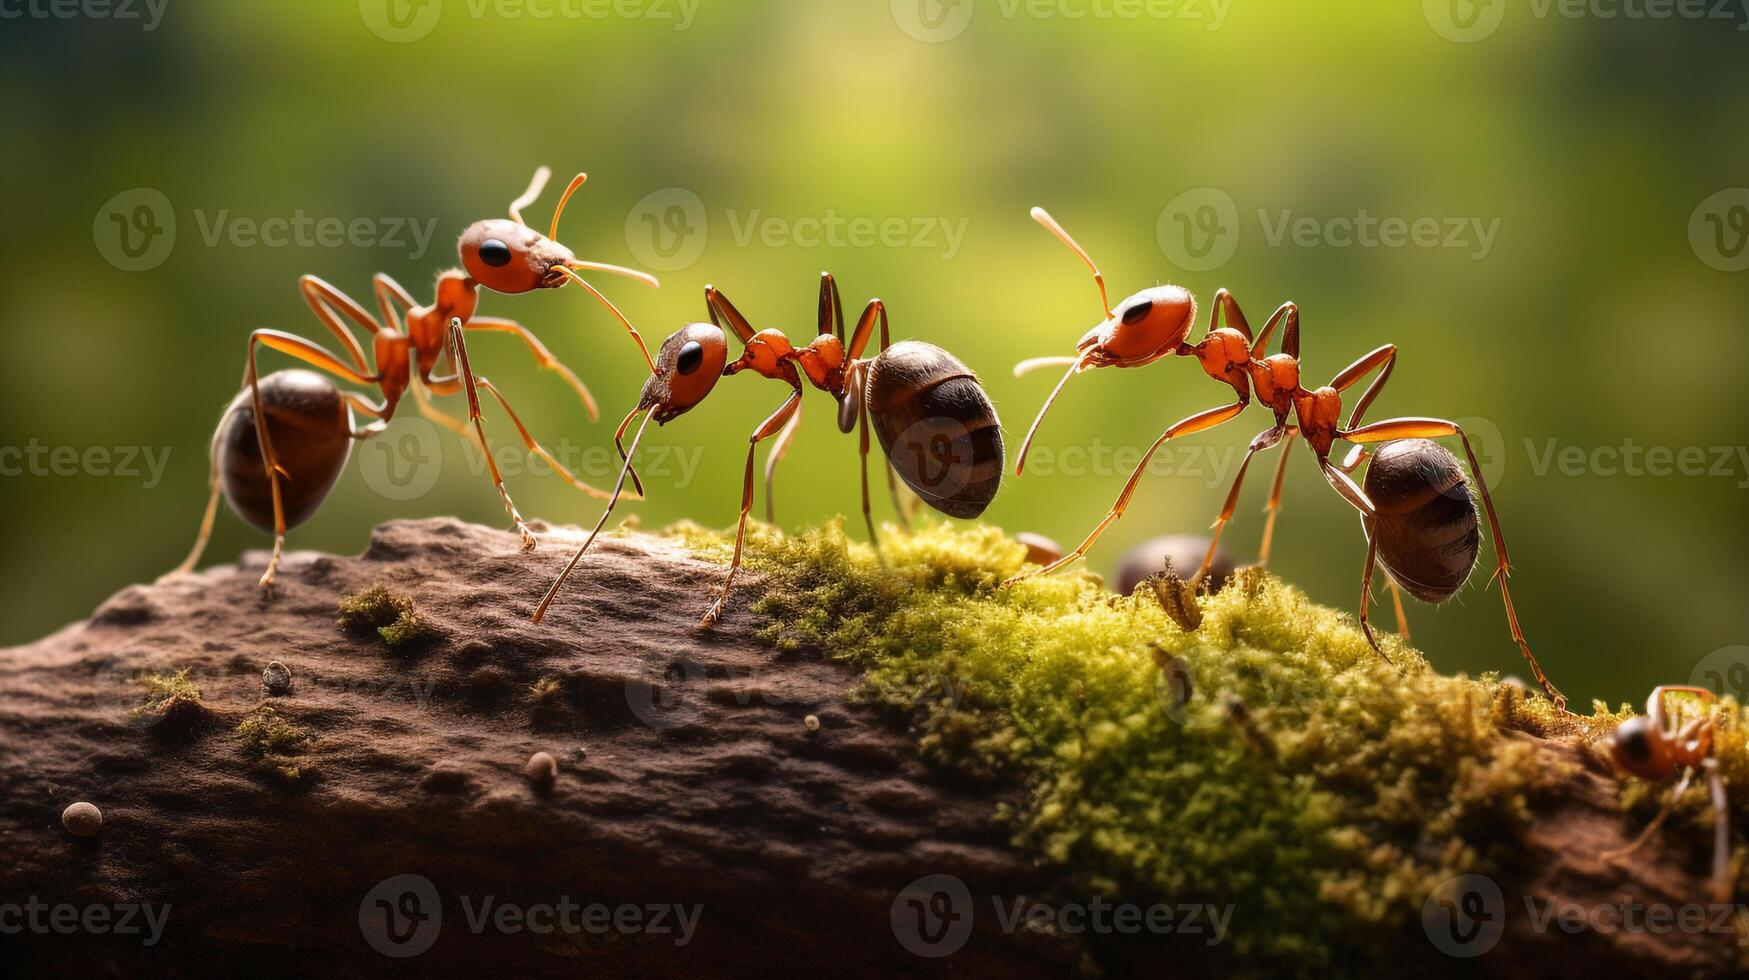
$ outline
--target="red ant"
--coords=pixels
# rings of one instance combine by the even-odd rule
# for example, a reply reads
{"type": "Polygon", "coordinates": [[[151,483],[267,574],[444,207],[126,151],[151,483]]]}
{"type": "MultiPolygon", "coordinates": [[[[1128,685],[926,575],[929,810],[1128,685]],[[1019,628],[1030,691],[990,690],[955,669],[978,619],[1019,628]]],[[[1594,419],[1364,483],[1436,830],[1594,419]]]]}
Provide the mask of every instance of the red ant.
{"type": "Polygon", "coordinates": [[[1681,769],[1682,775],[1668,803],[1634,841],[1622,848],[1602,855],[1607,859],[1619,858],[1641,847],[1653,836],[1685,792],[1697,768],[1706,771],[1710,792],[1715,835],[1712,877],[1713,900],[1718,903],[1730,903],[1732,888],[1728,873],[1730,827],[1724,783],[1714,751],[1714,723],[1709,706],[1715,701],[1715,693],[1705,688],[1686,686],[1662,686],[1655,688],[1647,702],[1646,716],[1624,720],[1610,736],[1607,751],[1616,769],[1651,781],[1667,781],[1681,769]],[[1677,721],[1665,698],[1672,694],[1689,694],[1700,698],[1709,708],[1709,713],[1678,728],[1677,721]]]}
{"type": "MultiPolygon", "coordinates": [[[[1006,584],[1056,569],[1083,555],[1103,531],[1122,516],[1152,455],[1169,439],[1214,427],[1238,416],[1254,396],[1275,414],[1275,424],[1252,439],[1225,504],[1213,527],[1209,549],[1192,583],[1207,575],[1224,525],[1231,519],[1251,457],[1299,435],[1305,439],[1329,485],[1359,512],[1369,537],[1359,620],[1371,646],[1384,656],[1369,625],[1367,607],[1375,561],[1385,565],[1393,590],[1400,586],[1429,602],[1444,602],[1467,580],[1479,545],[1475,508],[1462,472],[1449,452],[1425,439],[1457,435],[1464,447],[1490,524],[1509,629],[1544,692],[1563,710],[1566,701],[1541,670],[1521,630],[1506,581],[1509,566],[1503,534],[1473,450],[1460,425],[1440,418],[1403,417],[1362,425],[1363,416],[1390,376],[1396,357],[1395,345],[1383,345],[1345,368],[1327,385],[1311,391],[1300,384],[1299,310],[1291,301],[1278,308],[1254,340],[1235,301],[1221,289],[1204,339],[1194,346],[1185,342],[1197,309],[1190,292],[1175,285],[1156,286],[1127,298],[1114,313],[1107,302],[1103,277],[1086,252],[1043,209],[1034,208],[1031,215],[1083,259],[1094,276],[1107,317],[1078,342],[1079,353],[1039,413],[1033,431],[1068,378],[1089,367],[1145,365],[1170,354],[1196,357],[1209,375],[1234,387],[1236,403],[1199,412],[1169,427],[1144,455],[1111,510],[1077,550],[1044,567],[1014,576],[1006,584]],[[1376,371],[1377,376],[1359,398],[1345,426],[1341,423],[1342,393],[1376,371]],[[1367,444],[1408,440],[1380,450],[1368,472],[1365,492],[1348,475],[1368,459],[1367,444]],[[1336,438],[1354,444],[1340,466],[1328,460],[1336,438]],[[1283,327],[1282,353],[1263,357],[1276,326],[1283,327]],[[1230,327],[1216,326],[1224,314],[1230,327]]],[[[1269,506],[1261,564],[1266,563],[1286,462],[1285,445],[1269,506]]],[[[1054,358],[1023,362],[1019,369],[1065,360],[1054,358]]]]}
{"type": "MultiPolygon", "coordinates": [[[[606,495],[580,480],[538,444],[491,380],[472,375],[463,338],[464,329],[510,333],[522,339],[540,366],[560,374],[580,396],[592,420],[599,414],[586,386],[525,327],[509,319],[474,316],[480,287],[509,295],[578,282],[622,321],[650,364],[648,350],[628,319],[575,270],[603,271],[658,285],[654,276],[615,265],[580,260],[554,237],[564,206],[587,177],[578,173],[561,196],[544,237],[523,221],[520,211],[538,197],[551,173],[541,166],[522,195],[511,202],[509,219],[486,219],[467,227],[457,244],[463,266],[440,274],[434,303],[422,307],[391,277],[379,273],[373,281],[382,321],[344,293],[315,276],[303,276],[299,288],[314,314],[342,343],[345,357],[284,330],[259,329],[250,334],[242,390],[225,410],[211,445],[211,491],[197,540],[176,572],[193,570],[210,536],[221,490],[239,517],[275,535],[273,552],[259,585],[273,584],[288,528],[302,523],[319,507],[345,463],[353,441],[373,437],[386,429],[402,396],[410,387],[422,412],[467,438],[467,424],[432,407],[428,394],[441,396],[466,391],[474,434],[486,449],[477,388],[490,390],[515,424],[528,450],[551,464],[568,483],[597,497],[606,495]],[[267,346],[352,383],[379,387],[383,401],[374,404],[360,393],[338,390],[330,379],[306,370],[282,371],[257,380],[256,345],[267,346]],[[373,335],[374,370],[347,320],[373,335]],[[450,351],[451,374],[434,373],[445,350],[450,351]],[[375,420],[359,430],[352,422],[354,408],[375,420]]],[[[528,551],[536,540],[513,503],[490,452],[484,452],[490,475],[528,551]]]]}

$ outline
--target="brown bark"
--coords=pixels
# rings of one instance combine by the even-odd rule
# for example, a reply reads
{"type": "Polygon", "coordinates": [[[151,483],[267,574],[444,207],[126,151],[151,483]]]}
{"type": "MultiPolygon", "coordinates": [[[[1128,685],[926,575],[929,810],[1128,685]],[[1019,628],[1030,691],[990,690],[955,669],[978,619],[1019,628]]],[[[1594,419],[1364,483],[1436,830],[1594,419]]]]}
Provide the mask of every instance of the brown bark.
{"type": "MultiPolygon", "coordinates": [[[[783,976],[810,970],[835,977],[942,971],[964,976],[1062,975],[1097,965],[1114,974],[1203,975],[1230,966],[1196,940],[1152,942],[1001,929],[989,898],[1065,896],[1062,880],[1011,848],[994,808],[1021,800],[1019,789],[957,780],[920,762],[904,718],[853,702],[854,674],[814,653],[782,655],[758,641],[754,575],[713,634],[692,627],[723,572],[665,539],[641,535],[601,540],[540,628],[527,617],[575,539],[556,531],[533,556],[518,553],[516,536],[447,520],[384,524],[360,558],[292,554],[271,599],[255,589],[260,558],[117,593],[87,621],[0,656],[0,901],[170,903],[163,939],[150,950],[123,936],[0,935],[28,966],[49,974],[318,969],[343,976],[388,974],[783,976]],[[475,909],[486,895],[522,906],[553,902],[702,905],[689,943],[669,934],[544,935],[470,930],[464,895],[475,909]],[[946,959],[919,959],[898,940],[892,915],[902,888],[935,873],[959,877],[978,903],[970,942],[946,959]],[[424,875],[440,894],[443,924],[430,951],[402,960],[372,950],[360,910],[375,885],[400,874],[424,875]],[[410,652],[339,629],[336,599],[378,582],[408,595],[441,636],[410,652]],[[313,736],[293,781],[249,753],[235,727],[262,702],[313,736]],[[130,716],[137,671],[187,668],[203,692],[201,711],[169,720],[130,716]],[[66,833],[59,814],[78,799],[101,807],[106,826],[91,839],[66,833]],[[260,674],[275,659],[293,672],[291,693],[268,698],[260,674]],[[537,750],[556,757],[559,772],[549,789],[523,772],[537,750]]],[[[1702,848],[1667,833],[1627,863],[1598,858],[1633,828],[1616,810],[1614,784],[1571,745],[1535,740],[1537,750],[1572,768],[1571,792],[1540,815],[1508,899],[1521,889],[1591,905],[1633,897],[1682,904],[1704,894],[1702,848]]],[[[1475,961],[1451,960],[1431,947],[1417,923],[1392,942],[1422,972],[1544,976],[1590,968],[1631,976],[1724,970],[1734,937],[1672,933],[1580,937],[1531,930],[1520,904],[1498,949],[1475,961]]]]}

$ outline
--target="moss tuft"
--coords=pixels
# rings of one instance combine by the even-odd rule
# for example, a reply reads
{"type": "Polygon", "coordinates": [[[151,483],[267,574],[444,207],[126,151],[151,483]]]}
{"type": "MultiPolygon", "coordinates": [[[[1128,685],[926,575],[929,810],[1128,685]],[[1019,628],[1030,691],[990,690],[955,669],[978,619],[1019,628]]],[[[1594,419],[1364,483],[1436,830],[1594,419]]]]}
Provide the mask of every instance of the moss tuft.
{"type": "MultiPolygon", "coordinates": [[[[1530,816],[1531,801],[1563,777],[1538,765],[1531,746],[1508,730],[1594,738],[1623,717],[1599,706],[1593,719],[1575,719],[1509,681],[1443,676],[1393,637],[1386,641],[1395,667],[1373,652],[1349,615],[1314,605],[1303,593],[1257,570],[1240,576],[1218,595],[1200,597],[1201,626],[1192,633],[1177,627],[1154,598],[1113,596],[1089,573],[1063,574],[998,588],[1024,561],[1025,548],[992,528],[931,525],[883,536],[880,552],[847,539],[839,522],[789,538],[758,525],[749,530],[749,565],[768,578],[758,609],[771,619],[762,637],[782,650],[818,650],[864,671],[863,698],[910,714],[928,759],[976,778],[1019,778],[1029,790],[1026,804],[1009,814],[1015,842],[1060,869],[1084,893],[1137,901],[1197,901],[1234,906],[1231,940],[1240,962],[1319,973],[1373,954],[1355,937],[1375,937],[1381,949],[1418,917],[1425,897],[1448,876],[1502,869],[1530,816]]],[[[673,531],[703,557],[726,562],[730,546],[715,534],[687,527],[673,531]]],[[[1742,769],[1742,735],[1733,704],[1719,741],[1742,769]]]]}
{"type": "Polygon", "coordinates": [[[392,647],[414,647],[433,641],[439,636],[438,630],[419,615],[410,597],[389,590],[380,583],[365,590],[343,596],[339,603],[339,622],[342,628],[350,632],[368,635],[374,633],[392,647]]]}
{"type": "Polygon", "coordinates": [[[262,705],[254,709],[238,724],[236,731],[242,741],[245,754],[255,761],[259,769],[272,774],[289,783],[297,782],[309,774],[308,765],[300,758],[307,752],[311,739],[309,732],[282,719],[272,706],[262,705]]]}
{"type": "Polygon", "coordinates": [[[145,672],[136,675],[135,680],[141,689],[141,703],[132,711],[133,717],[145,719],[155,727],[181,727],[191,723],[203,714],[202,693],[197,683],[189,679],[187,667],[173,671],[145,672]]]}

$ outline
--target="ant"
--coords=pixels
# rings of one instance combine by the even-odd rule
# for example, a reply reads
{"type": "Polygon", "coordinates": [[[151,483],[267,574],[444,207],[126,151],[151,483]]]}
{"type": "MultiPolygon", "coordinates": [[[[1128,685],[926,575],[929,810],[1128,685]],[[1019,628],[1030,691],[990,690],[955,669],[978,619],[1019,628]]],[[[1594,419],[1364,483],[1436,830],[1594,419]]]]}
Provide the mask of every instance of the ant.
{"type": "MultiPolygon", "coordinates": [[[[1466,582],[1479,546],[1475,507],[1462,472],[1448,451],[1425,440],[1456,435],[1463,443],[1492,531],[1499,580],[1511,635],[1549,698],[1564,711],[1566,700],[1546,677],[1523,635],[1507,584],[1509,565],[1503,533],[1473,450],[1460,425],[1438,418],[1403,417],[1362,425],[1363,416],[1392,374],[1398,348],[1386,343],[1340,371],[1330,384],[1311,391],[1301,385],[1299,314],[1296,303],[1282,303],[1254,340],[1238,306],[1225,289],[1218,291],[1205,338],[1195,346],[1185,342],[1197,309],[1193,295],[1178,285],[1157,286],[1129,296],[1114,313],[1107,302],[1103,277],[1086,252],[1040,207],[1031,214],[1080,257],[1093,273],[1107,319],[1084,335],[1066,373],[1040,411],[1034,430],[1069,377],[1088,367],[1145,365],[1170,354],[1196,357],[1207,374],[1234,387],[1236,403],[1199,412],[1169,427],[1145,454],[1109,513],[1077,550],[1046,566],[1011,577],[1005,584],[1053,570],[1083,555],[1104,530],[1122,516],[1152,455],[1170,438],[1215,427],[1241,414],[1253,395],[1274,413],[1276,423],[1253,438],[1221,513],[1214,522],[1208,551],[1191,583],[1199,583],[1213,562],[1221,531],[1232,517],[1249,463],[1258,452],[1284,445],[1270,501],[1260,566],[1266,563],[1287,460],[1287,443],[1297,435],[1305,440],[1329,485],[1360,514],[1369,539],[1359,619],[1371,647],[1385,657],[1367,619],[1374,563],[1384,563],[1393,592],[1400,587],[1432,603],[1444,602],[1466,582]],[[1341,425],[1342,393],[1376,371],[1377,375],[1358,400],[1346,425],[1341,425]],[[1329,458],[1336,439],[1354,444],[1341,464],[1332,464],[1329,458]],[[1364,491],[1348,475],[1372,456],[1364,491]],[[1263,356],[1278,324],[1283,332],[1281,353],[1263,356]],[[1368,444],[1408,441],[1370,454],[1368,444]],[[1383,506],[1376,505],[1369,493],[1379,493],[1383,506]],[[1223,314],[1230,326],[1218,327],[1223,314]]],[[[1062,363],[1062,357],[1022,362],[1016,373],[1044,363],[1062,363]]]]}
{"type": "MultiPolygon", "coordinates": [[[[637,483],[632,460],[651,418],[661,426],[685,413],[704,400],[724,374],[728,348],[723,330],[714,324],[690,322],[666,338],[659,349],[650,377],[645,380],[636,406],[623,418],[614,437],[624,462],[607,506],[597,523],[550,586],[531,617],[533,623],[540,623],[569,575],[597,537],[619,501],[628,475],[637,483]],[[627,449],[620,441],[634,417],[644,415],[627,449]]],[[[751,492],[751,457],[746,479],[751,492]]],[[[741,540],[737,537],[737,564],[741,540]]],[[[742,518],[744,524],[747,506],[743,505],[742,518]]]]}
{"type": "Polygon", "coordinates": [[[916,496],[940,512],[959,518],[977,518],[995,497],[1003,467],[1003,446],[997,413],[974,373],[954,355],[935,345],[911,339],[891,344],[885,303],[871,298],[848,337],[839,291],[830,272],[821,273],[817,336],[804,347],[795,348],[780,329],[756,330],[719,289],[706,285],[705,298],[713,324],[726,325],[745,344],[742,356],[723,370],[727,376],[746,370],[789,385],[792,391],[778,410],[756,428],[750,439],[734,558],[718,598],[700,621],[700,628],[710,629],[721,615],[741,559],[745,528],[752,501],[754,457],[758,443],[777,434],[766,471],[768,505],[771,475],[800,421],[802,378],[838,401],[838,428],[845,434],[858,429],[861,466],[861,505],[871,544],[878,542],[872,519],[868,479],[871,422],[887,461],[888,483],[903,522],[906,514],[893,479],[895,471],[916,496]],[[881,351],[873,358],[862,357],[879,322],[881,351]]]}
{"type": "Polygon", "coordinates": [[[1636,839],[1624,847],[1603,855],[1607,860],[1627,855],[1647,842],[1667,818],[1688,787],[1697,767],[1705,770],[1709,785],[1715,833],[1712,881],[1714,902],[1729,903],[1732,890],[1728,872],[1730,829],[1724,783],[1714,751],[1714,722],[1709,709],[1717,697],[1707,688],[1684,686],[1659,686],[1649,696],[1645,716],[1628,719],[1619,725],[1608,739],[1607,751],[1617,770],[1652,781],[1667,781],[1680,769],[1683,774],[1667,804],[1636,839]],[[1679,727],[1666,699],[1673,694],[1694,695],[1709,707],[1708,714],[1679,727]]]}
{"type": "MultiPolygon", "coordinates": [[[[561,213],[587,175],[577,174],[560,197],[545,237],[524,222],[520,210],[538,198],[551,172],[540,166],[525,191],[509,207],[510,219],[485,219],[467,227],[457,245],[464,269],[450,269],[437,278],[435,302],[421,307],[394,279],[380,272],[373,281],[382,321],[340,290],[311,274],[300,278],[300,292],[316,316],[341,343],[345,358],[292,333],[263,328],[250,333],[241,393],[225,408],[210,448],[210,495],[196,542],[175,573],[193,570],[210,536],[221,490],[238,516],[276,537],[260,586],[273,585],[288,529],[308,519],[327,495],[349,455],[352,443],[384,432],[409,387],[422,413],[468,438],[468,424],[433,407],[428,398],[466,391],[473,434],[486,447],[477,389],[484,386],[506,410],[529,451],[548,462],[569,484],[598,498],[606,495],[580,480],[539,445],[492,381],[471,371],[463,336],[464,329],[509,333],[522,339],[539,365],[561,375],[580,396],[592,420],[598,415],[594,400],[582,382],[525,327],[513,320],[475,316],[480,288],[511,295],[578,282],[621,320],[653,368],[645,343],[622,313],[576,270],[602,271],[658,285],[652,275],[614,265],[580,260],[555,238],[561,213]],[[339,390],[328,377],[306,370],[279,371],[259,379],[256,362],[257,345],[269,347],[354,384],[378,386],[383,400],[377,404],[357,392],[339,390]],[[347,321],[372,334],[375,369],[371,367],[347,321]],[[436,375],[439,359],[449,352],[451,373],[436,375]],[[361,429],[354,426],[353,409],[374,420],[361,429]]],[[[490,452],[485,453],[489,472],[527,552],[537,541],[514,505],[490,452]]]]}

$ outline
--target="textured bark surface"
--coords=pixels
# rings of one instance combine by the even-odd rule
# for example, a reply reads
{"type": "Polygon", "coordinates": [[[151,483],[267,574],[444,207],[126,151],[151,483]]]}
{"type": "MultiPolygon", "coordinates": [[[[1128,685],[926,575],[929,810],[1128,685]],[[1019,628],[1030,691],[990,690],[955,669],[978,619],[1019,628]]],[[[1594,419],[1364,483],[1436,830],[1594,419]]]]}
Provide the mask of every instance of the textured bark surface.
{"type": "MultiPolygon", "coordinates": [[[[675,541],[638,534],[602,540],[539,628],[527,616],[577,538],[554,529],[534,555],[519,554],[515,535],[446,520],[384,524],[359,558],[292,554],[270,599],[255,588],[261,557],[117,593],[91,617],[37,643],[0,652],[0,902],[170,903],[169,923],[155,948],[123,936],[0,935],[27,967],[46,974],[189,974],[219,967],[340,974],[793,975],[807,969],[840,977],[942,971],[964,976],[1065,975],[1098,963],[1110,974],[1199,975],[1222,970],[1201,941],[1081,939],[1041,930],[1002,931],[989,896],[1051,898],[1061,883],[1010,848],[994,810],[1019,790],[957,781],[921,763],[903,718],[852,702],[855,675],[812,652],[785,656],[758,642],[752,575],[714,634],[692,629],[724,569],[689,557],[675,541]],[[683,947],[674,934],[473,933],[467,916],[487,895],[502,903],[700,904],[697,928],[683,947]],[[895,900],[911,881],[953,874],[978,898],[971,941],[946,960],[917,958],[895,937],[895,900]],[[369,943],[372,887],[403,873],[429,878],[443,907],[434,946],[412,958],[385,957],[369,943]],[[410,595],[441,637],[413,652],[340,630],[336,599],[376,583],[410,595]],[[292,783],[250,757],[235,726],[263,701],[314,737],[292,783]],[[139,671],[185,668],[204,693],[198,715],[154,725],[133,716],[139,671]],[[61,809],[83,799],[102,808],[103,833],[78,839],[61,828],[61,809]],[[558,758],[557,783],[544,792],[522,773],[536,750],[558,758]],[[268,698],[260,673],[274,659],[292,669],[292,692],[268,698]],[[558,683],[545,697],[532,690],[545,677],[558,683]]],[[[1616,810],[1616,785],[1576,746],[1531,739],[1548,760],[1571,770],[1571,793],[1541,814],[1516,881],[1502,882],[1509,903],[1504,941],[1479,960],[1452,960],[1431,947],[1419,924],[1388,943],[1425,973],[1670,975],[1728,970],[1736,936],[1653,933],[1572,936],[1533,929],[1521,893],[1591,906],[1624,899],[1680,905],[1704,898],[1705,843],[1667,833],[1623,863],[1598,857],[1635,828],[1616,810]]]]}

